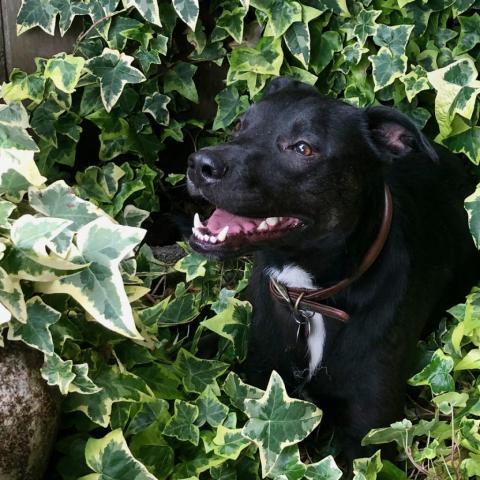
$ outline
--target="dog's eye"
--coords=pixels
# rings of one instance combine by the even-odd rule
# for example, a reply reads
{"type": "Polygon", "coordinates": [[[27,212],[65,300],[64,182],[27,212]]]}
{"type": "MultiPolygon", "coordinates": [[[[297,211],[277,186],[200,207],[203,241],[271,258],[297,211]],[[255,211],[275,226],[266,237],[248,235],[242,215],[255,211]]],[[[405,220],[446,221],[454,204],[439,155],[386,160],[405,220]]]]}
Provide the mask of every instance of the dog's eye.
{"type": "Polygon", "coordinates": [[[313,148],[307,143],[302,141],[293,145],[293,150],[297,153],[304,156],[311,156],[313,153],[313,148]]]}
{"type": "Polygon", "coordinates": [[[240,119],[237,119],[234,124],[233,126],[233,130],[236,132],[240,131],[242,127],[242,123],[240,119]]]}

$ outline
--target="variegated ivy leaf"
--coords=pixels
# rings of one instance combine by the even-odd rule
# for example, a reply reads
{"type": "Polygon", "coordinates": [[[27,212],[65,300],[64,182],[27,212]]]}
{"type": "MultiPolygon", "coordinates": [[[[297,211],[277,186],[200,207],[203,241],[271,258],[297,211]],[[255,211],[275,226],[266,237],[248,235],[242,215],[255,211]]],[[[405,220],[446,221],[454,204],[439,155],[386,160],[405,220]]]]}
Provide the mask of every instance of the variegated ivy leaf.
{"type": "Polygon", "coordinates": [[[10,229],[11,224],[10,223],[9,218],[10,216],[16,208],[16,205],[10,202],[2,200],[0,200],[0,228],[6,229],[10,229]]]}
{"type": "Polygon", "coordinates": [[[191,30],[195,30],[198,18],[199,12],[199,4],[198,0],[172,0],[173,7],[178,15],[191,29],[191,30]]]}
{"type": "Polygon", "coordinates": [[[460,133],[455,133],[442,141],[443,144],[452,151],[458,153],[463,153],[476,165],[480,164],[480,127],[476,126],[473,127],[465,126],[460,133]]]}
{"type": "Polygon", "coordinates": [[[213,450],[215,454],[228,459],[237,460],[242,450],[251,445],[251,441],[244,436],[241,429],[229,428],[221,424],[217,429],[217,433],[213,440],[214,446],[213,450]]]}
{"type": "Polygon", "coordinates": [[[214,360],[199,359],[186,350],[181,349],[177,356],[174,366],[181,378],[186,391],[191,392],[200,393],[204,391],[207,386],[216,386],[215,380],[227,370],[229,364],[214,360]]]}
{"type": "Polygon", "coordinates": [[[122,279],[119,269],[119,262],[141,241],[145,234],[144,230],[115,224],[105,217],[101,217],[80,228],[75,241],[79,252],[69,259],[77,264],[89,264],[89,266],[80,272],[60,278],[50,283],[39,284],[37,288],[44,293],[66,293],[70,295],[98,322],[107,328],[125,336],[138,339],[142,338],[136,328],[131,308],[124,288],[122,279]]]}
{"type": "Polygon", "coordinates": [[[355,26],[353,30],[353,33],[360,43],[361,46],[363,47],[368,37],[373,35],[376,33],[377,27],[376,19],[379,17],[382,12],[378,10],[368,10],[362,9],[358,14],[355,19],[355,26]]]}
{"type": "Polygon", "coordinates": [[[227,127],[242,113],[248,108],[249,104],[248,97],[245,95],[240,96],[236,87],[234,86],[229,86],[220,92],[215,98],[218,108],[212,129],[215,130],[223,129],[227,127]]]}
{"type": "Polygon", "coordinates": [[[100,439],[89,438],[85,448],[85,457],[87,465],[96,473],[85,476],[78,480],[156,480],[156,477],[149,473],[145,466],[136,459],[132,454],[126,442],[121,429],[116,429],[100,439]]]}
{"type": "Polygon", "coordinates": [[[304,67],[307,69],[310,61],[310,34],[308,24],[300,21],[292,24],[284,35],[286,45],[294,57],[301,62],[304,67]]]}
{"type": "Polygon", "coordinates": [[[423,67],[419,65],[415,65],[409,73],[399,78],[405,87],[405,91],[408,101],[411,102],[416,95],[422,91],[430,89],[430,85],[427,77],[427,73],[423,67]]]}
{"type": "Polygon", "coordinates": [[[49,0],[23,0],[17,16],[17,35],[20,35],[26,31],[37,26],[50,35],[54,35],[56,18],[59,11],[58,10],[53,2],[49,0]]]}
{"type": "Polygon", "coordinates": [[[76,375],[74,381],[70,384],[69,389],[69,393],[79,393],[83,395],[90,395],[98,392],[102,389],[96,385],[88,376],[89,371],[89,367],[87,363],[81,364],[74,364],[72,368],[72,372],[76,375]]]}
{"type": "Polygon", "coordinates": [[[464,206],[467,212],[470,230],[477,249],[480,249],[480,185],[477,185],[476,190],[470,196],[466,198],[464,206]]]}
{"type": "Polygon", "coordinates": [[[233,372],[230,372],[222,386],[223,391],[225,392],[230,399],[231,404],[243,412],[245,411],[245,401],[248,399],[260,399],[264,395],[264,391],[253,386],[245,384],[237,374],[233,372]]]}
{"type": "Polygon", "coordinates": [[[164,92],[167,93],[175,91],[186,98],[195,103],[198,103],[198,94],[193,78],[193,77],[197,69],[197,66],[181,61],[175,64],[172,68],[167,71],[164,82],[164,92]]]}
{"type": "Polygon", "coordinates": [[[283,60],[283,52],[280,39],[275,39],[271,37],[263,37],[257,43],[256,48],[240,47],[233,50],[229,58],[230,67],[228,75],[227,83],[231,83],[236,80],[234,76],[245,73],[253,73],[267,75],[279,75],[283,60]]]}
{"type": "Polygon", "coordinates": [[[199,413],[197,418],[195,424],[200,427],[206,423],[215,428],[222,424],[229,412],[228,407],[219,401],[216,394],[209,385],[196,400],[195,404],[198,408],[199,413]]]}
{"type": "Polygon", "coordinates": [[[405,54],[405,50],[408,40],[413,29],[413,25],[399,25],[391,26],[379,24],[373,37],[374,42],[379,46],[388,48],[394,55],[401,55],[405,54]]]}
{"type": "Polygon", "coordinates": [[[398,78],[402,77],[406,71],[407,67],[407,57],[404,55],[399,55],[393,54],[387,47],[381,47],[377,54],[369,57],[369,59],[373,67],[373,78],[375,86],[374,90],[377,91],[393,83],[398,78]]]}
{"type": "Polygon", "coordinates": [[[153,400],[154,396],[153,393],[146,383],[139,377],[126,371],[121,371],[117,366],[112,367],[106,367],[97,373],[93,379],[94,383],[100,390],[91,394],[86,396],[79,393],[72,393],[67,399],[65,405],[65,411],[81,411],[91,420],[101,426],[107,427],[109,423],[113,404],[119,402],[147,402],[153,400]]]}
{"type": "Polygon", "coordinates": [[[142,112],[150,114],[155,120],[158,124],[167,126],[169,123],[169,112],[167,108],[167,104],[171,101],[170,97],[165,95],[155,92],[151,95],[146,97],[142,110],[142,112]]]}
{"type": "MultiPolygon", "coordinates": [[[[303,479],[306,472],[306,466],[301,461],[298,446],[294,445],[284,449],[280,454],[269,474],[268,477],[274,479],[295,480],[303,479]]],[[[322,477],[314,477],[317,478],[324,478],[322,477]]]]}
{"type": "Polygon", "coordinates": [[[205,257],[195,252],[192,252],[177,262],[174,268],[178,271],[186,274],[187,283],[198,277],[204,276],[206,272],[205,266],[207,262],[205,257]]]}
{"type": "Polygon", "coordinates": [[[47,61],[45,68],[44,75],[46,79],[51,79],[57,88],[67,93],[73,93],[78,82],[84,66],[85,64],[85,59],[64,53],[60,53],[47,61]]]}
{"type": "Polygon", "coordinates": [[[110,112],[119,99],[123,91],[126,84],[136,84],[145,81],[144,75],[137,69],[131,66],[134,58],[116,50],[105,48],[102,54],[89,60],[85,66],[87,70],[100,80],[101,97],[106,110],[110,112]]]}
{"type": "Polygon", "coordinates": [[[75,374],[72,370],[73,368],[73,364],[72,360],[64,361],[54,352],[45,356],[45,362],[41,370],[42,377],[47,381],[48,385],[55,386],[57,385],[63,395],[67,395],[71,384],[75,378],[75,374]]]}
{"type": "Polygon", "coordinates": [[[295,1],[289,0],[251,0],[251,5],[265,14],[268,18],[270,27],[274,37],[277,38],[283,35],[294,22],[300,22],[302,19],[302,8],[301,4],[295,1]]]}
{"type": "Polygon", "coordinates": [[[246,399],[245,404],[245,412],[249,419],[243,428],[242,434],[256,444],[259,448],[260,458],[262,466],[262,473],[264,477],[269,474],[283,449],[299,442],[308,436],[320,423],[322,416],[321,410],[309,402],[293,399],[288,396],[283,381],[277,372],[273,370],[265,394],[259,399],[246,399]]]}
{"type": "Polygon", "coordinates": [[[198,445],[200,432],[198,426],[195,425],[195,420],[197,419],[199,411],[196,406],[181,400],[175,400],[174,409],[174,414],[166,425],[163,431],[163,434],[169,436],[174,437],[182,441],[188,441],[194,445],[198,445]]]}
{"type": "Polygon", "coordinates": [[[449,356],[444,354],[442,350],[438,349],[434,353],[429,363],[419,372],[411,378],[409,380],[409,384],[417,386],[420,385],[427,385],[430,387],[433,394],[438,394],[455,390],[455,383],[450,373],[453,369],[454,363],[453,359],[449,356]]]}
{"type": "Polygon", "coordinates": [[[342,476],[342,472],[335,462],[334,458],[330,454],[330,456],[324,458],[320,461],[315,463],[308,464],[306,467],[305,479],[310,480],[339,480],[342,476]]]}
{"type": "Polygon", "coordinates": [[[27,321],[25,324],[13,321],[8,332],[8,340],[20,340],[28,345],[41,351],[46,354],[52,354],[54,350],[53,340],[49,328],[53,324],[59,320],[61,314],[51,307],[45,304],[40,297],[36,296],[28,300],[26,304],[27,312],[27,321]]]}
{"type": "Polygon", "coordinates": [[[456,56],[468,52],[480,43],[480,15],[476,13],[470,16],[461,16],[457,18],[460,23],[460,34],[459,39],[457,45],[454,50],[454,55],[456,56]]]}
{"type": "Polygon", "coordinates": [[[123,0],[123,4],[125,8],[131,7],[131,6],[135,7],[140,14],[149,22],[159,26],[161,26],[160,15],[159,11],[158,0],[123,0]]]}
{"type": "Polygon", "coordinates": [[[34,153],[38,151],[38,148],[27,132],[27,128],[29,128],[28,115],[25,109],[21,103],[14,103],[6,105],[0,105],[0,155],[2,159],[0,163],[0,195],[4,194],[10,199],[15,202],[19,202],[30,185],[41,186],[46,179],[40,173],[34,161],[34,153]]]}
{"type": "Polygon", "coordinates": [[[3,336],[1,335],[2,325],[5,326],[11,319],[11,314],[9,310],[7,310],[0,302],[0,347],[3,347],[3,336]]]}
{"type": "Polygon", "coordinates": [[[2,85],[0,92],[1,97],[8,103],[14,102],[18,102],[26,100],[30,100],[36,103],[42,102],[45,89],[45,79],[43,75],[39,74],[28,74],[19,69],[15,68],[10,72],[9,82],[2,85]]]}
{"type": "Polygon", "coordinates": [[[240,44],[243,39],[244,23],[244,19],[248,11],[248,7],[240,6],[236,6],[232,10],[224,9],[221,14],[216,23],[216,28],[220,29],[228,33],[236,42],[240,44]]]}
{"type": "Polygon", "coordinates": [[[123,209],[117,217],[117,220],[123,225],[139,228],[146,219],[150,216],[150,212],[140,209],[133,205],[129,204],[123,209]]]}
{"type": "MultiPolygon", "coordinates": [[[[25,301],[19,279],[8,274],[4,269],[0,267],[0,303],[4,307],[20,322],[25,323],[27,320],[27,310],[25,301]]],[[[6,314],[3,318],[7,318],[6,314]]]]}
{"type": "Polygon", "coordinates": [[[237,356],[241,362],[246,358],[247,351],[249,318],[252,310],[251,304],[246,301],[241,301],[231,297],[228,301],[228,307],[215,316],[211,318],[202,321],[201,325],[232,342],[237,356]]]}
{"type": "Polygon", "coordinates": [[[368,458],[362,458],[354,460],[353,464],[354,474],[353,480],[374,480],[377,478],[377,474],[382,470],[381,451],[377,450],[374,455],[368,458]]]}
{"type": "Polygon", "coordinates": [[[435,114],[440,130],[439,139],[441,140],[447,137],[452,131],[452,122],[456,112],[469,120],[472,116],[474,111],[476,99],[480,91],[480,81],[477,80],[478,74],[474,61],[470,57],[466,57],[454,62],[443,68],[427,73],[428,79],[437,92],[435,100],[435,114]]]}

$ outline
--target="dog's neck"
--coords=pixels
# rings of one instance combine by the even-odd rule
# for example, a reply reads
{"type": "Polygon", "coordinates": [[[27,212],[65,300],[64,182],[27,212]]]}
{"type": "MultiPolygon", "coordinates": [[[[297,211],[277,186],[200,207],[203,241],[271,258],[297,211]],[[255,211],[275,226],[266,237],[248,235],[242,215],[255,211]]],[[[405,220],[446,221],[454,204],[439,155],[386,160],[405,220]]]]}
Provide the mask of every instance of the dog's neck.
{"type": "Polygon", "coordinates": [[[382,221],[383,212],[385,207],[383,186],[378,189],[374,189],[369,196],[354,228],[351,232],[345,235],[334,235],[302,245],[288,251],[267,251],[259,254],[257,260],[268,273],[276,273],[276,279],[287,286],[301,288],[314,288],[330,286],[352,275],[361,263],[367,251],[377,237],[382,221]]]}

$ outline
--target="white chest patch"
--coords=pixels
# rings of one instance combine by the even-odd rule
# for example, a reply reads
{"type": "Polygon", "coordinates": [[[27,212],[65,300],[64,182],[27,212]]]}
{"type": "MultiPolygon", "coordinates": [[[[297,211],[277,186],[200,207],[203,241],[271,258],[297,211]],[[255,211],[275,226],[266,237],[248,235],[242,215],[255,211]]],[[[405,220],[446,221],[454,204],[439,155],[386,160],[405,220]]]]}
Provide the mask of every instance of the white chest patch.
{"type": "MultiPolygon", "coordinates": [[[[307,342],[310,356],[309,365],[309,376],[312,377],[316,370],[320,366],[322,359],[326,335],[323,317],[320,313],[315,313],[311,319],[310,332],[307,342]]],[[[273,268],[268,268],[266,273],[282,284],[289,287],[296,288],[308,288],[312,289],[316,288],[312,280],[312,276],[300,267],[293,265],[289,265],[280,270],[273,268]]]]}

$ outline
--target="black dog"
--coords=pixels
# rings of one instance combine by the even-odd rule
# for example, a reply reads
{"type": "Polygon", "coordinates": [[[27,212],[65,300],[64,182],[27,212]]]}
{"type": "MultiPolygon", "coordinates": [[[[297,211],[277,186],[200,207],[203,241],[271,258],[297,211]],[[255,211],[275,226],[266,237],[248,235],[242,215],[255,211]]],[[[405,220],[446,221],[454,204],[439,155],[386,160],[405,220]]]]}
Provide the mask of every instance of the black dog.
{"type": "Polygon", "coordinates": [[[462,200],[474,189],[459,160],[441,147],[433,147],[406,116],[388,107],[359,108],[322,96],[313,88],[288,78],[273,79],[264,98],[249,109],[237,122],[230,142],[201,150],[189,157],[188,180],[190,193],[204,198],[218,208],[204,224],[197,216],[190,242],[194,250],[217,257],[255,251],[255,267],[249,290],[254,312],[246,370],[250,381],[264,388],[273,368],[281,374],[291,392],[301,393],[316,402],[341,432],[345,456],[350,460],[369,452],[359,446],[362,438],[371,428],[385,426],[403,416],[404,392],[416,343],[429,322],[439,319],[445,308],[462,298],[477,277],[477,253],[469,232],[462,200]]]}

